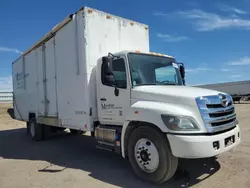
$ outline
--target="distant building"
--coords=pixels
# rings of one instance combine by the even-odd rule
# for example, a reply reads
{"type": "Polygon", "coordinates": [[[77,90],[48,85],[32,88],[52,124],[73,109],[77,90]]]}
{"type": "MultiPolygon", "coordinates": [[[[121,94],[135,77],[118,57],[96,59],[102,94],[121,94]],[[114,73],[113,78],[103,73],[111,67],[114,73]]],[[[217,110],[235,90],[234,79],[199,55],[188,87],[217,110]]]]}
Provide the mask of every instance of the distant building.
{"type": "Polygon", "coordinates": [[[7,102],[12,102],[13,100],[13,92],[11,91],[0,91],[0,103],[7,102]]]}
{"type": "Polygon", "coordinates": [[[238,95],[243,96],[250,95],[250,80],[245,80],[247,81],[230,82],[224,83],[212,84],[202,85],[198,85],[195,87],[208,88],[206,89],[211,89],[227,93],[231,95],[238,95]]]}

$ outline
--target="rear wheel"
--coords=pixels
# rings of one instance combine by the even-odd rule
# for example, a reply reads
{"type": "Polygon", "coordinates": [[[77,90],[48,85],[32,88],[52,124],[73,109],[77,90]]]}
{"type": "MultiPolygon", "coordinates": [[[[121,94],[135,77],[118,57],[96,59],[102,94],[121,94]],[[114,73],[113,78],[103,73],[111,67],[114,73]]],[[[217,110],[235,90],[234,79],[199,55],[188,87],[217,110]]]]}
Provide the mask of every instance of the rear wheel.
{"type": "Polygon", "coordinates": [[[143,179],[150,182],[155,183],[162,183],[168,180],[173,176],[176,171],[178,164],[178,158],[174,157],[171,152],[169,146],[168,142],[165,135],[161,132],[154,128],[150,127],[139,127],[133,131],[129,139],[128,148],[128,156],[132,167],[137,175],[143,179]]]}
{"type": "Polygon", "coordinates": [[[43,135],[44,125],[40,124],[39,125],[36,121],[36,118],[32,117],[27,125],[27,127],[29,131],[29,133],[33,141],[34,140],[39,141],[43,139],[43,135]]]}

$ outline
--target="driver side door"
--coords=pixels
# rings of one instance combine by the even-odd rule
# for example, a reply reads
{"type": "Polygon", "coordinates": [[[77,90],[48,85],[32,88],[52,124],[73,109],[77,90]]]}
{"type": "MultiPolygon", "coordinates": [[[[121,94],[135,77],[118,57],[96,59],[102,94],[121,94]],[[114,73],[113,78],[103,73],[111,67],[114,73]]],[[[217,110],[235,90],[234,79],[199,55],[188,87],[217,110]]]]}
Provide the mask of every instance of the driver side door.
{"type": "Polygon", "coordinates": [[[105,78],[105,73],[102,66],[101,71],[101,81],[100,88],[99,93],[100,91],[98,102],[98,113],[99,119],[102,124],[108,124],[121,125],[125,122],[126,114],[128,113],[125,113],[129,110],[130,104],[130,91],[128,83],[128,68],[126,65],[124,56],[116,59],[115,58],[112,62],[112,66],[114,78],[114,83],[111,87],[109,84],[105,83],[104,76],[105,78]]]}

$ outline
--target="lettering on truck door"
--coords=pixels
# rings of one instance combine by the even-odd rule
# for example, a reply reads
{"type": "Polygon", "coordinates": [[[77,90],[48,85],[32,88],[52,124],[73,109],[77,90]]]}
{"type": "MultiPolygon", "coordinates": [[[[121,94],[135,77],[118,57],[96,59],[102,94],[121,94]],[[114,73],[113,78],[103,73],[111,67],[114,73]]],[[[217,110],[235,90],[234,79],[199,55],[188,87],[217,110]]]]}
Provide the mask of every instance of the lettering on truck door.
{"type": "Polygon", "coordinates": [[[113,60],[112,64],[114,77],[115,77],[115,85],[113,86],[106,85],[102,82],[100,86],[100,98],[98,103],[99,105],[100,115],[101,120],[106,123],[117,124],[121,124],[121,126],[124,122],[126,117],[126,113],[125,113],[128,109],[130,105],[130,89],[128,85],[127,71],[125,62],[124,58],[119,58],[113,60]]]}

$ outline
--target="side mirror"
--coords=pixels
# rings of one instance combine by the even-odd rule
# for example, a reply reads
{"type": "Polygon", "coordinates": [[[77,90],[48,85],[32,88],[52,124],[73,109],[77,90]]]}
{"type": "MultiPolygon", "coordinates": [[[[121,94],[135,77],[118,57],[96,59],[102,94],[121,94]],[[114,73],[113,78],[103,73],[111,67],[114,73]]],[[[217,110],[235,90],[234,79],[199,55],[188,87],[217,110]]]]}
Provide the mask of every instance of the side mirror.
{"type": "Polygon", "coordinates": [[[180,65],[180,72],[182,79],[185,79],[185,70],[184,65],[180,65]]]}
{"type": "Polygon", "coordinates": [[[102,63],[102,68],[103,82],[107,85],[114,86],[115,84],[115,78],[113,73],[112,60],[110,57],[106,56],[105,55],[102,59],[103,65],[102,63]]]}
{"type": "Polygon", "coordinates": [[[105,57],[102,57],[102,61],[103,63],[102,68],[103,66],[103,72],[105,75],[109,74],[113,74],[112,61],[113,60],[109,57],[107,56],[103,56],[105,57]]]}
{"type": "Polygon", "coordinates": [[[182,80],[183,81],[183,85],[185,85],[185,68],[183,63],[177,63],[179,64],[179,68],[182,80]]]}
{"type": "Polygon", "coordinates": [[[114,75],[110,74],[112,75],[105,75],[104,78],[104,82],[106,85],[113,86],[115,85],[115,80],[114,75]]]}

